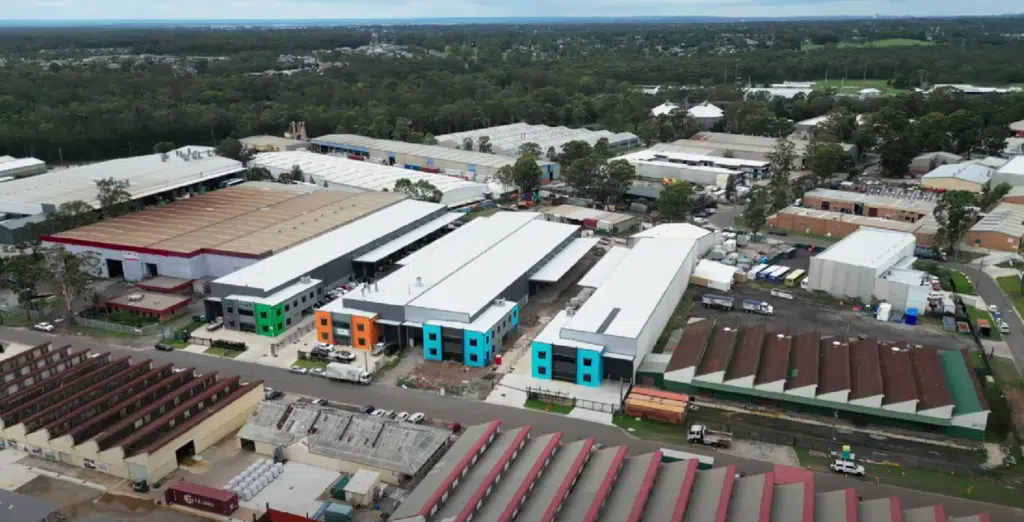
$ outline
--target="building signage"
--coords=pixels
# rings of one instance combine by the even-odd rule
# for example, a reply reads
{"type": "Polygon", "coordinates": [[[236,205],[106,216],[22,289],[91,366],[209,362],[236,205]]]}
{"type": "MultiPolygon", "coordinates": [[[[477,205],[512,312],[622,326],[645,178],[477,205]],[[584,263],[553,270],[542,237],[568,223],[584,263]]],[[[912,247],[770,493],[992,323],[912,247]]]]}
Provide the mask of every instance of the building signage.
{"type": "Polygon", "coordinates": [[[123,251],[123,260],[139,261],[139,254],[136,252],[127,251],[123,251]]]}

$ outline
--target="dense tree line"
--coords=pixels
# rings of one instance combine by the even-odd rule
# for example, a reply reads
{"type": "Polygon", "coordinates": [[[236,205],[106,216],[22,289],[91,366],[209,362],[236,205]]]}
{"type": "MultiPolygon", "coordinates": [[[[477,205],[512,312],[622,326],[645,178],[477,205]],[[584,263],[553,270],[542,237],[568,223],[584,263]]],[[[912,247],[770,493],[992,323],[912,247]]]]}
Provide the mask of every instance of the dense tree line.
{"type": "MultiPolygon", "coordinates": [[[[1024,82],[1024,42],[979,43],[981,35],[992,32],[967,23],[958,43],[921,47],[879,48],[833,48],[810,52],[775,47],[779,35],[804,40],[814,31],[830,31],[845,39],[851,35],[922,29],[924,24],[891,22],[863,25],[733,25],[420,28],[376,28],[386,40],[423,50],[407,58],[375,57],[329,51],[368,43],[371,29],[250,30],[218,31],[196,29],[16,31],[0,32],[0,52],[8,56],[32,56],[32,60],[11,59],[0,71],[0,154],[34,155],[51,162],[90,161],[150,152],[157,143],[214,144],[226,137],[281,133],[291,120],[306,120],[311,136],[337,131],[423,142],[428,136],[520,121],[632,132],[661,139],[684,137],[692,130],[685,122],[651,122],[649,109],[665,100],[710,101],[727,106],[727,131],[780,136],[789,132],[789,122],[827,113],[837,104],[829,95],[806,99],[742,102],[738,84],[842,77],[890,79],[907,75],[931,81],[1000,84],[1024,82]],[[50,57],[114,48],[187,57],[188,67],[160,61],[127,61],[117,70],[102,64],[40,65],[40,48],[50,57]],[[321,60],[342,65],[288,75],[256,75],[284,53],[307,53],[320,49],[332,53],[321,60]],[[721,45],[721,34],[762,36],[766,44],[735,53],[716,54],[714,49],[678,56],[673,49],[721,45]],[[669,89],[658,96],[644,96],[637,84],[702,86],[684,91],[669,89]],[[204,61],[221,55],[227,60],[204,61]]],[[[1009,30],[1021,20],[1007,18],[1005,34],[1018,34],[1009,30]]]]}

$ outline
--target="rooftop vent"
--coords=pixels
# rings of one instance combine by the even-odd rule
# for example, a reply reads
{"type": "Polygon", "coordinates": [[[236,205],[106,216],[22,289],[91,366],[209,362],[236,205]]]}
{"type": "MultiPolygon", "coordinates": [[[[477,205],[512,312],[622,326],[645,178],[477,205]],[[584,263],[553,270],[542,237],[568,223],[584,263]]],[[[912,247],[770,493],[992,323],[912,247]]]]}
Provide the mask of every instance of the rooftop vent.
{"type": "Polygon", "coordinates": [[[842,344],[838,341],[833,341],[832,345],[833,344],[835,346],[839,346],[842,344]]]}
{"type": "Polygon", "coordinates": [[[133,302],[137,301],[141,301],[144,297],[144,295],[140,293],[136,293],[128,295],[128,300],[133,302]]]}
{"type": "Polygon", "coordinates": [[[779,333],[781,334],[777,334],[777,338],[779,339],[783,339],[785,338],[785,334],[779,333]]]}
{"type": "Polygon", "coordinates": [[[723,331],[725,332],[729,332],[733,330],[730,327],[726,326],[727,327],[723,327],[723,331]]]}

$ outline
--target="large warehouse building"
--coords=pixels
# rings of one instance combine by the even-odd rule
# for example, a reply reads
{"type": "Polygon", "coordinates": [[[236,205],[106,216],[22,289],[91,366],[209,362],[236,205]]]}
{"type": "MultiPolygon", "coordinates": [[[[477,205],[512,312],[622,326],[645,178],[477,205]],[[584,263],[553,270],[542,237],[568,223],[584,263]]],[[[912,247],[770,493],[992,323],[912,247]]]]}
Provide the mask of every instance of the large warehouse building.
{"type": "Polygon", "coordinates": [[[661,181],[667,180],[676,181],[686,181],[693,184],[726,187],[731,177],[737,184],[744,180],[748,175],[755,179],[762,177],[768,173],[770,163],[764,161],[719,157],[707,154],[694,153],[690,148],[672,144],[657,144],[649,149],[624,155],[616,159],[626,160],[635,167],[638,177],[648,180],[661,181]]]}
{"type": "Polygon", "coordinates": [[[450,206],[459,206],[481,201],[487,198],[490,190],[486,184],[468,181],[457,177],[412,170],[385,165],[304,151],[260,153],[249,162],[250,167],[261,167],[267,169],[275,179],[283,173],[289,173],[297,166],[305,177],[303,181],[322,187],[340,191],[360,192],[369,191],[393,191],[396,182],[401,179],[407,179],[414,183],[420,180],[429,182],[442,192],[441,203],[450,206]]]}
{"type": "Polygon", "coordinates": [[[1011,252],[1018,252],[1022,244],[1022,238],[1024,238],[1024,205],[1011,203],[1000,203],[970,228],[965,236],[964,243],[971,246],[1011,252]]]}
{"type": "Polygon", "coordinates": [[[198,192],[204,192],[218,188],[226,180],[239,177],[246,171],[240,162],[215,155],[213,148],[192,146],[180,148],[167,154],[154,154],[114,160],[52,171],[40,175],[23,178],[3,183],[0,193],[0,214],[6,214],[5,220],[53,213],[62,203],[80,200],[98,207],[96,181],[108,178],[126,182],[126,189],[136,201],[155,202],[161,199],[174,199],[198,192]]]}
{"type": "Polygon", "coordinates": [[[336,192],[316,189],[310,186],[257,182],[250,182],[148,209],[43,238],[43,245],[61,245],[72,253],[92,252],[104,260],[100,267],[102,277],[139,281],[160,276],[179,278],[187,281],[208,277],[222,277],[262,259],[402,200],[399,194],[336,192]]]}
{"type": "Polygon", "coordinates": [[[928,274],[912,268],[914,260],[915,236],[909,233],[869,228],[863,228],[830,247],[820,254],[811,258],[807,278],[809,290],[819,290],[841,298],[855,298],[869,304],[875,298],[888,302],[897,310],[904,311],[911,308],[924,312],[931,287],[928,274]]]}
{"type": "MultiPolygon", "coordinates": [[[[733,158],[760,161],[769,161],[768,156],[774,149],[777,141],[775,137],[755,136],[714,132],[701,132],[688,139],[680,140],[673,143],[677,145],[701,148],[711,150],[713,155],[727,155],[733,158]]],[[[803,159],[806,149],[809,144],[808,140],[790,138],[789,141],[793,142],[798,159],[793,167],[797,170],[803,169],[803,159]]],[[[844,143],[840,144],[854,161],[859,157],[856,146],[844,143]]]]}
{"type": "Polygon", "coordinates": [[[132,362],[129,357],[114,357],[109,353],[94,353],[51,344],[44,344],[16,352],[9,350],[0,361],[0,375],[5,384],[0,393],[1,444],[50,460],[96,470],[130,480],[158,481],[175,471],[183,461],[207,449],[243,426],[264,396],[262,381],[244,382],[238,377],[219,376],[216,372],[199,373],[193,368],[175,368],[170,364],[158,365],[149,360],[132,362]]]}
{"type": "Polygon", "coordinates": [[[442,428],[410,423],[322,406],[299,403],[290,405],[278,402],[263,401],[238,434],[240,448],[274,458],[276,450],[280,448],[285,459],[352,475],[361,470],[379,473],[382,481],[398,486],[409,479],[421,477],[441,456],[449,444],[450,431],[442,428]]]}
{"type": "MultiPolygon", "coordinates": [[[[494,182],[498,170],[505,166],[513,165],[517,159],[513,156],[468,151],[435,145],[427,145],[371,138],[347,134],[330,134],[313,139],[312,143],[317,151],[330,154],[343,154],[353,159],[362,159],[421,172],[442,174],[459,177],[478,182],[494,182]]],[[[537,159],[542,172],[540,183],[544,185],[557,178],[558,163],[537,159]]]]}
{"type": "MultiPolygon", "coordinates": [[[[382,260],[401,251],[397,249],[390,255],[379,255],[380,249],[389,250],[397,243],[404,244],[410,235],[420,239],[426,232],[437,232],[453,222],[460,214],[449,213],[443,205],[406,199],[391,204],[362,209],[347,223],[284,251],[215,280],[211,284],[211,297],[206,299],[207,317],[223,317],[225,327],[272,337],[281,334],[301,318],[303,313],[313,310],[336,284],[353,280],[382,260]]],[[[390,194],[373,193],[373,197],[396,197],[390,194]]]]}
{"type": "MultiPolygon", "coordinates": [[[[599,262],[592,270],[604,272],[594,292],[576,307],[560,312],[535,339],[531,345],[532,377],[538,379],[556,379],[589,386],[600,386],[604,380],[631,382],[639,365],[653,347],[686,289],[698,257],[698,242],[694,240],[651,237],[643,237],[625,254],[612,254],[617,261],[610,271],[599,262]],[[647,289],[638,293],[637,288],[647,289]]],[[[593,279],[589,273],[584,279],[593,279]]]]}
{"type": "Polygon", "coordinates": [[[17,158],[10,156],[0,156],[0,182],[5,182],[10,181],[14,178],[26,177],[41,174],[47,172],[47,166],[44,161],[34,158],[17,158]]]}
{"type": "Polygon", "coordinates": [[[984,514],[950,518],[941,504],[904,510],[900,497],[863,500],[854,488],[820,492],[811,471],[779,464],[766,473],[741,476],[733,465],[705,469],[695,456],[663,450],[632,456],[626,446],[600,447],[593,438],[571,441],[563,433],[539,434],[529,426],[503,429],[499,420],[468,428],[387,520],[394,522],[457,521],[592,522],[987,522],[990,518],[984,514]]]}
{"type": "Polygon", "coordinates": [[[813,331],[797,334],[763,324],[741,327],[720,322],[702,321],[686,328],[679,343],[659,366],[647,363],[637,379],[639,383],[685,393],[714,395],[726,400],[756,403],[763,401],[776,407],[863,422],[866,418],[875,423],[905,427],[909,423],[924,429],[939,430],[948,435],[976,439],[983,437],[990,411],[966,351],[954,350],[941,351],[931,347],[909,349],[906,342],[884,342],[868,339],[849,342],[813,331]]]}
{"type": "Polygon", "coordinates": [[[436,136],[439,145],[451,148],[463,148],[464,140],[471,139],[475,149],[481,137],[487,137],[495,153],[514,157],[519,155],[519,147],[525,143],[536,143],[545,154],[552,147],[557,153],[565,143],[572,141],[584,141],[593,146],[601,139],[607,139],[610,150],[622,150],[641,146],[639,137],[631,133],[615,133],[608,131],[595,131],[562,127],[551,127],[544,125],[532,125],[524,123],[511,124],[436,136]]]}
{"type": "Polygon", "coordinates": [[[580,227],[545,221],[536,213],[500,212],[491,216],[474,220],[401,261],[402,268],[382,279],[362,286],[317,311],[316,327],[319,341],[337,344],[349,344],[357,349],[368,349],[381,340],[405,346],[423,346],[426,360],[456,360],[470,366],[486,367],[499,350],[503,341],[518,330],[520,309],[539,286],[556,282],[598,242],[595,238],[579,239],[580,227]]]}

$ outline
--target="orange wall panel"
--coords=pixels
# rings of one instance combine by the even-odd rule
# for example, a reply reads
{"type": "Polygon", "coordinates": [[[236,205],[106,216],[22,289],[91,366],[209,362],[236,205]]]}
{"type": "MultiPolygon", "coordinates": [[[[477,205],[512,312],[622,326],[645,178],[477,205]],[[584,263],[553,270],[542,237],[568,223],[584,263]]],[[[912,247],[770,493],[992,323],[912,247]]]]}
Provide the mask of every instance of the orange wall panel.
{"type": "Polygon", "coordinates": [[[333,327],[331,315],[329,312],[319,310],[315,312],[315,326],[317,334],[317,341],[335,345],[333,334],[333,327]]]}
{"type": "Polygon", "coordinates": [[[378,331],[376,323],[377,315],[370,317],[352,315],[352,347],[359,350],[371,350],[378,339],[378,331]]]}

